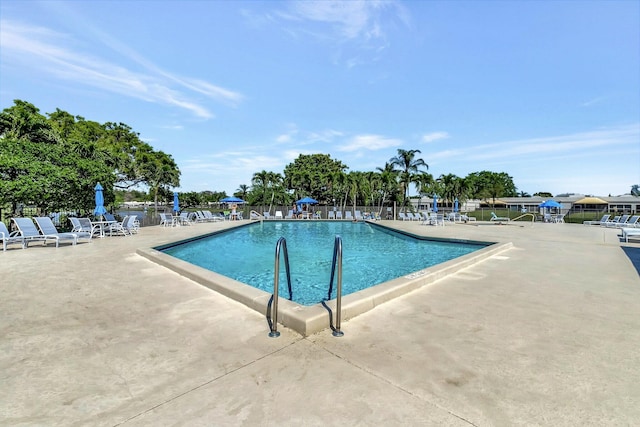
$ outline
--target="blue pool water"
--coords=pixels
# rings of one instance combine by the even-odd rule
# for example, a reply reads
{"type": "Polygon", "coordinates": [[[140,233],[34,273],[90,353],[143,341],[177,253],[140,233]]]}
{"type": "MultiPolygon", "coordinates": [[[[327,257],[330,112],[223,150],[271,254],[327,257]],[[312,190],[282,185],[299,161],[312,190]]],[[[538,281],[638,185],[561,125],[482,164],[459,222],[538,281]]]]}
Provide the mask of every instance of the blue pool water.
{"type": "MultiPolygon", "coordinates": [[[[276,243],[280,237],[285,237],[288,251],[294,301],[302,305],[313,305],[327,298],[331,269],[335,236],[341,236],[343,248],[343,296],[461,256],[482,248],[486,245],[436,241],[415,238],[364,222],[322,221],[264,221],[162,249],[167,254],[271,293],[273,293],[275,249],[276,243]]],[[[281,254],[280,275],[280,297],[289,298],[282,252],[281,254]]],[[[331,298],[335,298],[335,281],[334,292],[331,298]]]]}

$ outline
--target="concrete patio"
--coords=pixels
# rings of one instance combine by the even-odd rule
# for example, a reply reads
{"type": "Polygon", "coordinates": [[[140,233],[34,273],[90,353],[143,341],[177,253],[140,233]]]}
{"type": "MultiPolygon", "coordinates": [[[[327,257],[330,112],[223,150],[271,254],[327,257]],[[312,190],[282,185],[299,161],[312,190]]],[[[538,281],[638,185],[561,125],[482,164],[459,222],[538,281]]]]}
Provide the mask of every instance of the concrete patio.
{"type": "Polygon", "coordinates": [[[282,326],[280,338],[270,338],[264,316],[136,254],[138,248],[149,247],[235,225],[229,222],[171,228],[147,227],[134,237],[110,237],[75,246],[15,248],[0,254],[0,426],[153,426],[300,425],[569,426],[637,426],[640,408],[640,243],[621,244],[618,230],[568,224],[458,224],[442,227],[422,226],[415,222],[383,221],[389,225],[422,235],[513,243],[513,248],[342,323],[344,337],[334,338],[328,329],[305,338],[282,326]]]}

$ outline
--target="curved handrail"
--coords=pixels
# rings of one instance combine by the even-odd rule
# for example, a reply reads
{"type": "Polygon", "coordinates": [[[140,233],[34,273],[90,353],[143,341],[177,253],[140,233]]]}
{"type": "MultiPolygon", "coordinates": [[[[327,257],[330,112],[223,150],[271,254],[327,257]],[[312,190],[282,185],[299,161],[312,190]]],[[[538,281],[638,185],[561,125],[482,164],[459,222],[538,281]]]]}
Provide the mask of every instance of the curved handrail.
{"type": "Polygon", "coordinates": [[[330,327],[334,336],[339,337],[345,334],[340,330],[341,326],[341,309],[342,287],[342,240],[340,236],[336,236],[334,246],[332,265],[328,294],[325,300],[321,301],[322,305],[326,308],[329,313],[330,321],[330,327]],[[337,277],[336,300],[336,323],[334,327],[333,322],[333,316],[331,310],[325,301],[331,299],[331,295],[333,290],[333,285],[336,268],[337,266],[337,277]]]}
{"type": "Polygon", "coordinates": [[[515,221],[519,219],[527,216],[531,216],[533,218],[531,219],[532,225],[535,221],[535,217],[536,218],[535,214],[531,213],[523,213],[523,214],[512,219],[511,221],[515,221]]]}
{"type": "Polygon", "coordinates": [[[276,244],[274,270],[274,290],[267,306],[267,313],[266,315],[270,330],[269,335],[271,337],[277,337],[281,334],[277,330],[278,303],[279,293],[279,278],[280,256],[280,252],[282,248],[284,257],[286,274],[289,294],[289,300],[292,300],[292,289],[290,271],[288,254],[286,240],[284,237],[280,237],[276,244]]]}

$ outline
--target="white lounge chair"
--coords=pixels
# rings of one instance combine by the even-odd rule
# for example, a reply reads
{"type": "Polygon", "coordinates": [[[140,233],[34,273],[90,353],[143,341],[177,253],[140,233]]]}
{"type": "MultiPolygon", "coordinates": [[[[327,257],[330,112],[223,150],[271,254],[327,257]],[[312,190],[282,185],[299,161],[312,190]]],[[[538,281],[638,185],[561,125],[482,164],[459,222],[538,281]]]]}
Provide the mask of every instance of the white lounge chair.
{"type": "Polygon", "coordinates": [[[354,215],[355,219],[359,221],[362,220],[363,220],[363,216],[359,210],[355,210],[355,214],[354,215]]]}
{"type": "Polygon", "coordinates": [[[640,228],[622,228],[621,231],[621,236],[628,244],[629,238],[640,239],[640,228]]]}
{"type": "Polygon", "coordinates": [[[502,222],[506,222],[510,221],[510,218],[506,217],[499,217],[493,212],[491,212],[491,217],[490,221],[502,222]]]}
{"type": "Polygon", "coordinates": [[[624,215],[620,216],[617,221],[613,222],[609,222],[604,225],[607,227],[616,227],[623,228],[630,217],[630,215],[624,215]]]}
{"type": "Polygon", "coordinates": [[[403,212],[399,212],[398,215],[399,219],[401,219],[403,221],[412,220],[403,212]]]}
{"type": "Polygon", "coordinates": [[[293,210],[289,210],[288,214],[285,217],[285,219],[293,219],[294,217],[294,215],[293,210]]]}
{"type": "Polygon", "coordinates": [[[263,211],[263,216],[265,220],[273,219],[270,214],[270,212],[265,211],[264,213],[263,211]]]}
{"type": "Polygon", "coordinates": [[[634,228],[638,226],[638,222],[640,218],[640,215],[632,215],[627,221],[623,223],[621,222],[615,225],[615,227],[622,228],[634,228]]]}
{"type": "Polygon", "coordinates": [[[345,219],[348,220],[352,220],[354,219],[352,215],[352,213],[349,209],[348,211],[345,211],[345,219]]]}
{"type": "Polygon", "coordinates": [[[279,220],[283,219],[283,215],[282,211],[275,211],[275,215],[274,217],[276,220],[281,219],[279,220]]]}
{"type": "Polygon", "coordinates": [[[343,219],[342,212],[343,211],[336,211],[335,216],[337,220],[341,220],[343,219]]]}
{"type": "Polygon", "coordinates": [[[20,235],[19,231],[15,231],[12,233],[9,232],[6,226],[3,222],[0,222],[0,240],[2,241],[2,245],[3,251],[6,251],[8,245],[15,243],[20,243],[23,249],[27,248],[26,247],[26,243],[24,237],[20,235]]]}
{"type": "Polygon", "coordinates": [[[58,232],[50,217],[34,217],[34,219],[38,228],[43,235],[50,236],[54,236],[56,239],[56,245],[57,247],[60,241],[68,241],[72,243],[72,245],[76,245],[80,237],[85,238],[90,242],[92,234],[88,232],[76,232],[72,233],[68,232],[58,232]]]}
{"type": "Polygon", "coordinates": [[[606,214],[599,220],[595,221],[591,220],[587,221],[583,221],[583,224],[586,225],[603,225],[607,223],[605,222],[608,222],[611,216],[610,214],[606,214]]]}
{"type": "Polygon", "coordinates": [[[333,210],[329,210],[331,211],[328,211],[328,219],[334,220],[335,218],[335,212],[333,210]]]}

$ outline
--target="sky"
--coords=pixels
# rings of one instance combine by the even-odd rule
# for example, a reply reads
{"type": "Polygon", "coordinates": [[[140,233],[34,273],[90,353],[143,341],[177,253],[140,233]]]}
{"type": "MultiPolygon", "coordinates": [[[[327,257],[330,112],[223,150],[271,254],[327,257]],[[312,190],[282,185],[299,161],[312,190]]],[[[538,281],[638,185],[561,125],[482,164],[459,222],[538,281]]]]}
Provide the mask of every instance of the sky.
{"type": "Polygon", "coordinates": [[[60,109],[96,122],[125,122],[155,149],[171,154],[181,170],[180,191],[224,191],[230,195],[242,184],[250,185],[253,174],[264,170],[280,173],[301,154],[327,154],[349,166],[349,171],[375,171],[397,155],[397,149],[418,150],[433,177],[451,173],[461,177],[480,171],[507,172],[520,192],[576,193],[605,196],[629,193],[631,185],[640,183],[640,2],[635,0],[549,1],[199,1],[43,1],[3,0],[0,4],[0,109],[9,108],[17,98],[34,104],[44,114],[60,109]]]}

